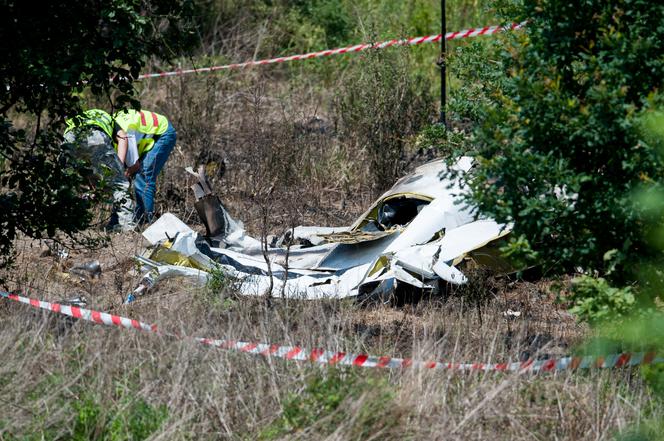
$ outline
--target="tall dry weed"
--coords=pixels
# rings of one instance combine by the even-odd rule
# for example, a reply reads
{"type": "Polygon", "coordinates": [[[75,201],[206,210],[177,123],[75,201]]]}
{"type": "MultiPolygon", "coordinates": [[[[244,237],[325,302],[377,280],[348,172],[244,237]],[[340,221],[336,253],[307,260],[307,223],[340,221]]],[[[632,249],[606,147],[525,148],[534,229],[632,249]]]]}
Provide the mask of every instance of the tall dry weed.
{"type": "MultiPolygon", "coordinates": [[[[0,349],[4,355],[0,368],[0,395],[7,410],[0,418],[0,431],[5,439],[71,439],[109,439],[109,433],[140,434],[158,439],[180,439],[192,436],[198,439],[461,439],[608,439],[634,421],[643,410],[660,416],[663,410],[650,402],[647,390],[627,370],[539,375],[482,373],[456,373],[415,368],[395,372],[301,364],[202,347],[195,343],[71,321],[26,309],[23,305],[11,305],[1,310],[0,349]]],[[[148,304],[121,311],[187,335],[224,337],[346,350],[461,361],[490,361],[519,351],[506,351],[498,332],[506,327],[499,310],[487,309],[482,325],[475,317],[463,317],[455,304],[427,303],[400,312],[383,306],[365,309],[343,302],[274,303],[271,307],[253,300],[233,300],[213,307],[195,298],[170,310],[148,304]]]]}

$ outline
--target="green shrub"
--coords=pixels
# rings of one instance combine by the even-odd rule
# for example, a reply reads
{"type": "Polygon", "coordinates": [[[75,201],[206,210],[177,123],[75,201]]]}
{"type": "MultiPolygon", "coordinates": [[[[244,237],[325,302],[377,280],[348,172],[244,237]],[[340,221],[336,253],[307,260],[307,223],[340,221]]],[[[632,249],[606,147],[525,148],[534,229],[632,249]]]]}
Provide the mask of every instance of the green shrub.
{"type": "Polygon", "coordinates": [[[107,399],[103,399],[87,392],[82,392],[79,397],[71,406],[71,420],[63,427],[44,427],[42,418],[35,414],[34,431],[18,435],[4,431],[3,423],[0,419],[0,437],[4,440],[18,441],[58,440],[87,441],[91,440],[106,441],[139,441],[147,439],[159,429],[168,416],[168,411],[165,405],[155,406],[151,405],[141,398],[122,396],[117,402],[107,399]]]}
{"type": "Polygon", "coordinates": [[[298,0],[291,2],[293,10],[297,10],[301,16],[312,23],[316,28],[320,29],[323,36],[323,43],[328,47],[334,47],[342,45],[347,45],[352,33],[351,19],[348,6],[344,2],[337,0],[298,0]]]}
{"type": "Polygon", "coordinates": [[[212,308],[215,310],[228,310],[234,306],[236,302],[236,298],[234,294],[235,290],[241,282],[237,279],[229,276],[218,264],[212,268],[204,289],[197,291],[197,298],[205,308],[212,308]]]}
{"type": "Polygon", "coordinates": [[[506,37],[506,44],[496,55],[505,77],[482,108],[482,125],[477,134],[479,168],[471,184],[473,200],[482,212],[501,221],[514,221],[516,236],[523,235],[553,272],[564,273],[579,268],[603,271],[605,252],[618,249],[620,259],[610,277],[614,280],[635,280],[634,270],[645,260],[657,254],[647,245],[642,214],[633,205],[633,191],[648,182],[658,185],[664,181],[664,165],[660,151],[639,133],[640,116],[657,106],[656,91],[663,86],[664,64],[660,49],[664,46],[664,4],[647,0],[570,2],[561,0],[540,0],[531,2],[503,2],[502,10],[509,21],[530,20],[527,27],[506,37]]]}
{"type": "Polygon", "coordinates": [[[604,322],[608,320],[627,316],[634,311],[636,304],[635,297],[633,289],[629,287],[619,288],[612,287],[604,278],[596,278],[588,276],[583,276],[574,279],[572,282],[572,295],[565,299],[572,302],[572,306],[569,311],[576,315],[582,320],[592,323],[604,322]]]}
{"type": "Polygon", "coordinates": [[[427,126],[417,135],[414,146],[418,149],[433,149],[437,157],[450,158],[460,154],[467,154],[472,148],[466,132],[456,128],[448,129],[443,124],[435,123],[427,126]]]}
{"type": "Polygon", "coordinates": [[[219,294],[220,292],[233,285],[236,279],[233,279],[223,270],[221,266],[215,265],[210,271],[210,275],[208,279],[206,284],[206,288],[213,294],[219,294]]]}
{"type": "Polygon", "coordinates": [[[119,403],[110,409],[97,398],[91,395],[85,395],[73,406],[75,413],[71,439],[77,441],[84,441],[95,439],[106,441],[136,441],[146,439],[158,429],[168,416],[168,412],[165,406],[154,407],[141,398],[124,396],[119,403]]]}
{"type": "Polygon", "coordinates": [[[495,94],[499,92],[506,78],[505,72],[501,63],[495,62],[500,51],[504,47],[507,36],[499,34],[487,39],[474,39],[451,50],[448,56],[448,70],[450,74],[449,86],[452,90],[447,102],[448,117],[457,124],[470,129],[483,120],[487,107],[494,105],[495,94]]]}

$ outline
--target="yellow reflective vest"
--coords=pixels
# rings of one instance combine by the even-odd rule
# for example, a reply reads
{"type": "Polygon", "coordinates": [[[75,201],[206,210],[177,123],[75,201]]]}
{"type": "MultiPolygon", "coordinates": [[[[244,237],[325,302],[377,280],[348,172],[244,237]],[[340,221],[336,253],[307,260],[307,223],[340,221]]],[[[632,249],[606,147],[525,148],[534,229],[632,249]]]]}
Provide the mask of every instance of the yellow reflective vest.
{"type": "Polygon", "coordinates": [[[100,129],[112,139],[113,139],[113,133],[114,123],[112,117],[105,111],[98,109],[91,109],[84,112],[76,118],[69,118],[65,121],[66,125],[65,133],[67,133],[78,128],[94,126],[100,129]]]}
{"type": "Polygon", "coordinates": [[[155,142],[155,138],[165,133],[168,128],[169,122],[165,116],[149,111],[144,110],[138,111],[130,109],[120,111],[115,114],[115,121],[122,130],[129,134],[135,134],[137,143],[139,156],[141,156],[152,149],[155,142]]]}

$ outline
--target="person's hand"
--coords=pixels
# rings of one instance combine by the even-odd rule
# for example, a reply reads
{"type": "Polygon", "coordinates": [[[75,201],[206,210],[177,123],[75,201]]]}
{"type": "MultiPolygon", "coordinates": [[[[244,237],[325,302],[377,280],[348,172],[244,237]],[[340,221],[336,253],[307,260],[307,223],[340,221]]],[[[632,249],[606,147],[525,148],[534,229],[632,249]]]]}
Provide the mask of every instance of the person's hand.
{"type": "Polygon", "coordinates": [[[137,161],[135,164],[125,170],[125,177],[130,178],[134,176],[139,170],[141,165],[140,161],[137,161]]]}

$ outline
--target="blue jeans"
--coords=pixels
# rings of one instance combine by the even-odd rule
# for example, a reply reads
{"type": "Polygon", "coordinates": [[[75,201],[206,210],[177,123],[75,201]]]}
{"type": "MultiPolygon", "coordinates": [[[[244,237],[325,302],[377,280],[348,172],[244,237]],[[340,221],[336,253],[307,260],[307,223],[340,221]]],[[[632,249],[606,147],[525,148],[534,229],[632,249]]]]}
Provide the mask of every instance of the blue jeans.
{"type": "Polygon", "coordinates": [[[156,184],[157,176],[159,175],[176,143],[176,132],[172,125],[169,123],[167,131],[156,140],[152,149],[146,153],[142,160],[142,165],[140,171],[134,176],[134,184],[136,204],[134,215],[136,221],[140,223],[151,222],[154,215],[154,199],[156,191],[156,184]]]}

